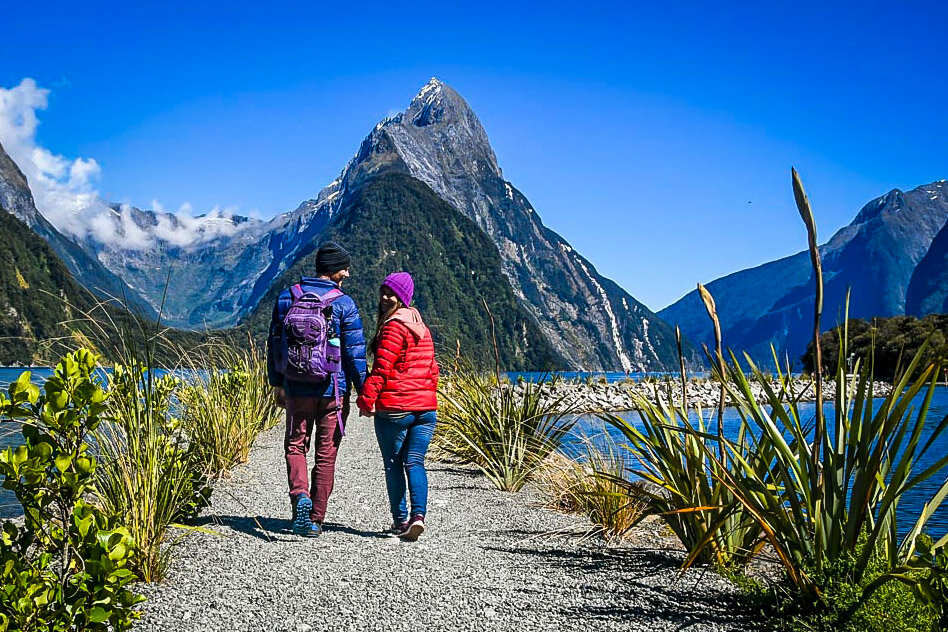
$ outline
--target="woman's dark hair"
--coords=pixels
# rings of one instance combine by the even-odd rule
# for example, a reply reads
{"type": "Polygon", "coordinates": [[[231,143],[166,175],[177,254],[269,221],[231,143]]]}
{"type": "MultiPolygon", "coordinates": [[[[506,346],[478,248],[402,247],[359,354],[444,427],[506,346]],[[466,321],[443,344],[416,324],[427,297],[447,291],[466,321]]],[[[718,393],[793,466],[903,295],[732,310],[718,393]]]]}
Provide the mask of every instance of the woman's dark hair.
{"type": "Polygon", "coordinates": [[[382,329],[385,323],[397,310],[405,307],[404,303],[393,293],[394,302],[387,309],[380,296],[378,307],[378,312],[375,333],[369,345],[369,353],[374,356],[376,354],[378,343],[382,329]]]}

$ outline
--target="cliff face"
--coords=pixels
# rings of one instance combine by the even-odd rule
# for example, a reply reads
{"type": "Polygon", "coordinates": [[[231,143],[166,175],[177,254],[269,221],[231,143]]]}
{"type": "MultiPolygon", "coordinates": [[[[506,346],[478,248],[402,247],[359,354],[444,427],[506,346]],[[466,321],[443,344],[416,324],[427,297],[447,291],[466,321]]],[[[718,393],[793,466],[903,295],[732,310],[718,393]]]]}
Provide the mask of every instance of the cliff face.
{"type": "Polygon", "coordinates": [[[927,252],[913,272],[906,295],[906,314],[920,317],[929,314],[948,314],[948,223],[934,238],[927,252]]]}
{"type": "MultiPolygon", "coordinates": [[[[948,219],[948,183],[940,181],[905,192],[894,190],[866,204],[850,225],[841,229],[820,249],[824,274],[824,326],[828,329],[842,319],[847,289],[851,289],[850,316],[854,318],[902,315],[906,313],[909,284],[917,268],[948,219]]],[[[738,351],[746,351],[759,360],[769,363],[771,343],[782,357],[786,353],[794,363],[803,352],[811,335],[814,287],[808,253],[801,253],[717,279],[707,286],[716,299],[726,345],[738,351]]],[[[711,343],[713,333],[696,292],[692,292],[658,313],[671,323],[677,323],[694,343],[711,343]]]]}

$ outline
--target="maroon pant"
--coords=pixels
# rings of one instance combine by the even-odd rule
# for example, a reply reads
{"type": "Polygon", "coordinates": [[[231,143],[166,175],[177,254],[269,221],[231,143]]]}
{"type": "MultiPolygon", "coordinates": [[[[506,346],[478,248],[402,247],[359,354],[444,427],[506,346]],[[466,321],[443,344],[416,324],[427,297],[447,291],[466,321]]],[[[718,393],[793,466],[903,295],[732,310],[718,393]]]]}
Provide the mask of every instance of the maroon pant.
{"type": "MultiPolygon", "coordinates": [[[[284,445],[290,496],[292,501],[300,494],[309,494],[313,504],[310,518],[314,522],[323,522],[334,483],[334,472],[338,449],[342,436],[337,424],[337,403],[333,398],[315,397],[288,397],[286,401],[286,429],[284,445]],[[311,481],[308,481],[307,456],[313,435],[315,435],[314,462],[311,481]]],[[[348,398],[344,396],[342,414],[344,421],[347,416],[349,405],[348,398]]]]}

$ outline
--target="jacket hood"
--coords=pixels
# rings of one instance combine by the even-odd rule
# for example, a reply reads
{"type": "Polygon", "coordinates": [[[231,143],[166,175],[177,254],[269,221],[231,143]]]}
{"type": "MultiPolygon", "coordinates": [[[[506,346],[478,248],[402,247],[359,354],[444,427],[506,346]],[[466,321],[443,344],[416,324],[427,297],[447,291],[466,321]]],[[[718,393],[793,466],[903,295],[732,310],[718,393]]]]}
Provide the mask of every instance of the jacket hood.
{"type": "Polygon", "coordinates": [[[414,307],[405,307],[397,310],[388,320],[396,320],[404,324],[415,336],[419,341],[429,334],[427,327],[423,321],[419,311],[414,307]]]}

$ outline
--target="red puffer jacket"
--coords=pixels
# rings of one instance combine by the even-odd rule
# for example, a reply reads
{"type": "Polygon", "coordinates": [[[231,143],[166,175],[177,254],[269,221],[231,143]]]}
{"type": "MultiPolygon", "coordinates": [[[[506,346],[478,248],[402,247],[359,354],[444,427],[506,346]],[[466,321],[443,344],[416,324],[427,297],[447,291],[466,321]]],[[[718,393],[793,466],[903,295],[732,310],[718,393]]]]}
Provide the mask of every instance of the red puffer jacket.
{"type": "Polygon", "coordinates": [[[437,409],[436,392],[439,370],[434,354],[434,347],[430,332],[423,322],[417,309],[412,307],[398,310],[383,326],[380,336],[371,373],[367,378],[357,403],[361,410],[373,410],[386,412],[407,411],[428,411],[437,409]]]}

